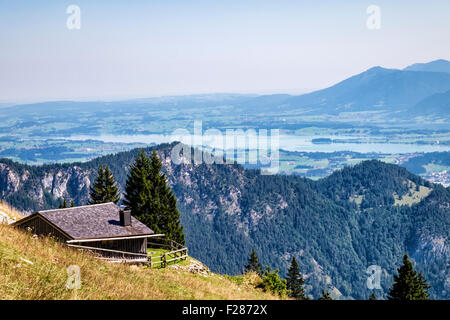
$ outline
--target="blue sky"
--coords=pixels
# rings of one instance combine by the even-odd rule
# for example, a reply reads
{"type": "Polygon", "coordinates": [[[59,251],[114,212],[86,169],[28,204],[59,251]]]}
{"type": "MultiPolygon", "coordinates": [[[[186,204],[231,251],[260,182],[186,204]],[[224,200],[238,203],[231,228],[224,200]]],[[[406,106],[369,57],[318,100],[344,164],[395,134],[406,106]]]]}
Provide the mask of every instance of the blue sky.
{"type": "Polygon", "coordinates": [[[399,69],[416,62],[424,62],[441,58],[450,60],[450,0],[414,1],[264,1],[229,1],[139,1],[135,0],[121,1],[82,1],[0,0],[0,101],[20,102],[65,99],[112,99],[217,92],[258,93],[300,93],[322,88],[376,65],[399,69]],[[366,28],[367,7],[374,4],[381,8],[381,30],[370,30],[366,28]],[[81,30],[68,30],[66,8],[73,3],[81,8],[81,30]]]}

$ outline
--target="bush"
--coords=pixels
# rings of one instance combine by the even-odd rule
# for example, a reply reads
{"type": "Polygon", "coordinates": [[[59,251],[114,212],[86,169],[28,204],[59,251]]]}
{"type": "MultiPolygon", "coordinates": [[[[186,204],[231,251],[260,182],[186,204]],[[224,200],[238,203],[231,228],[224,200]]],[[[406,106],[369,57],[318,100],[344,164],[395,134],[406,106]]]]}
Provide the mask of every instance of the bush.
{"type": "Polygon", "coordinates": [[[277,269],[272,272],[270,267],[268,266],[264,273],[263,278],[262,276],[261,282],[257,287],[262,289],[266,292],[272,292],[270,293],[276,294],[282,297],[286,296],[289,292],[288,292],[285,279],[280,278],[279,273],[278,275],[279,270],[277,269]]]}

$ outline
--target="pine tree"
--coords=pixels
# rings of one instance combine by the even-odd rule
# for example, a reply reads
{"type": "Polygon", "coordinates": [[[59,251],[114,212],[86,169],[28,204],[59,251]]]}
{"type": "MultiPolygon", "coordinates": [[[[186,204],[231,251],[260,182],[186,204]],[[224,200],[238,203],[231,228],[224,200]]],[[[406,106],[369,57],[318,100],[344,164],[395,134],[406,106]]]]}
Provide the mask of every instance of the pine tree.
{"type": "Polygon", "coordinates": [[[89,204],[97,204],[102,203],[104,196],[104,189],[105,181],[103,165],[101,163],[98,169],[96,179],[94,183],[90,188],[90,197],[89,204]]]}
{"type": "Polygon", "coordinates": [[[180,214],[177,208],[177,201],[174,192],[167,183],[167,178],[165,174],[161,172],[162,168],[162,163],[158,156],[156,151],[154,150],[151,155],[150,160],[150,179],[154,182],[155,194],[154,204],[160,207],[161,212],[159,220],[160,227],[166,235],[169,238],[181,244],[185,243],[183,228],[180,223],[180,214]]]}
{"type": "Polygon", "coordinates": [[[259,260],[255,250],[253,248],[252,250],[248,260],[248,264],[246,265],[245,266],[245,272],[255,272],[260,275],[262,274],[262,270],[261,269],[262,267],[260,263],[259,264],[259,260]]]}
{"type": "Polygon", "coordinates": [[[328,291],[326,291],[322,290],[322,293],[321,298],[320,296],[318,300],[333,300],[328,291]]]}
{"type": "Polygon", "coordinates": [[[388,294],[388,300],[428,300],[429,298],[428,290],[430,287],[426,282],[422,274],[414,270],[412,263],[408,258],[406,253],[403,258],[403,264],[398,270],[398,275],[394,275],[394,282],[388,294]]]}
{"type": "Polygon", "coordinates": [[[177,202],[174,193],[168,185],[165,174],[161,172],[162,164],[155,150],[152,154],[150,159],[141,151],[135,161],[131,166],[126,184],[124,204],[131,211],[132,215],[152,229],[156,233],[164,233],[166,237],[181,244],[185,243],[183,228],[180,223],[180,215],[177,206],[177,202]]]}
{"type": "Polygon", "coordinates": [[[152,226],[154,231],[158,233],[160,231],[156,224],[157,220],[150,210],[148,205],[152,181],[149,181],[150,161],[141,150],[130,168],[126,183],[124,199],[123,203],[128,209],[132,211],[132,215],[148,226],[152,226]]]}
{"type": "Polygon", "coordinates": [[[372,293],[369,298],[369,300],[377,300],[376,297],[375,293],[372,293]]]}
{"type": "Polygon", "coordinates": [[[95,183],[91,186],[90,193],[90,199],[89,204],[96,204],[112,202],[116,204],[120,201],[120,195],[113,176],[108,166],[103,167],[102,163],[99,167],[97,177],[95,183]]]}
{"type": "Polygon", "coordinates": [[[293,257],[291,263],[291,265],[288,271],[287,285],[287,289],[290,290],[289,296],[299,300],[307,300],[307,298],[305,294],[304,286],[305,282],[300,273],[297,261],[296,261],[295,257],[293,257]]]}

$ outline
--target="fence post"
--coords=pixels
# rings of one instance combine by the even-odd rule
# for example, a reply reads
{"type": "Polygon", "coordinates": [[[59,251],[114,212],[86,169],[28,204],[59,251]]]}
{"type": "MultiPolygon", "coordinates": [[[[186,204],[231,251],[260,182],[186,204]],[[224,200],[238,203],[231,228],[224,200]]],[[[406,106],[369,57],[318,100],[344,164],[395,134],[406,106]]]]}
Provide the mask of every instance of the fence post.
{"type": "Polygon", "coordinates": [[[147,258],[149,262],[150,268],[151,270],[152,266],[152,256],[150,255],[148,255],[147,258]]]}

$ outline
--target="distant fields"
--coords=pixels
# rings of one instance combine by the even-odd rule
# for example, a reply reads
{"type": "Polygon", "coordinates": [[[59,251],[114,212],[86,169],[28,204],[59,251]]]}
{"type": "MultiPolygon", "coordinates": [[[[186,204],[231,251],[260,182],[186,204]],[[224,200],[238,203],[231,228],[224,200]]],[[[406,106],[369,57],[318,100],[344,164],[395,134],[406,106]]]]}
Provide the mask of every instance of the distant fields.
{"type": "MultiPolygon", "coordinates": [[[[382,110],[359,112],[342,112],[334,114],[312,114],[311,110],[276,107],[270,108],[252,101],[253,95],[229,95],[168,97],[116,102],[48,102],[0,109],[0,158],[7,158],[23,163],[34,164],[84,162],[105,155],[164,142],[177,129],[185,129],[192,133],[195,121],[201,120],[203,132],[213,128],[225,134],[227,129],[260,130],[280,129],[280,174],[296,174],[315,179],[327,176],[337,169],[369,159],[377,159],[390,163],[407,164],[409,158],[418,157],[427,152],[450,150],[450,129],[445,119],[421,117],[414,120],[399,118],[382,110]]],[[[439,174],[450,169],[450,163],[427,157],[425,162],[408,167],[410,171],[425,177],[439,174]]],[[[256,166],[244,164],[250,169],[256,166]]]]}

